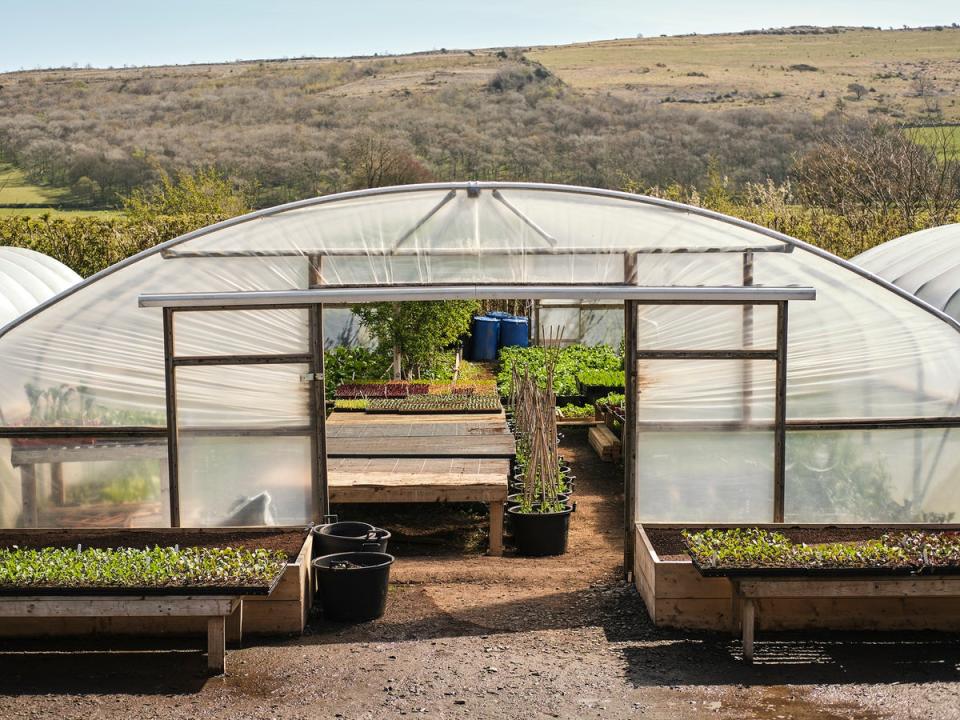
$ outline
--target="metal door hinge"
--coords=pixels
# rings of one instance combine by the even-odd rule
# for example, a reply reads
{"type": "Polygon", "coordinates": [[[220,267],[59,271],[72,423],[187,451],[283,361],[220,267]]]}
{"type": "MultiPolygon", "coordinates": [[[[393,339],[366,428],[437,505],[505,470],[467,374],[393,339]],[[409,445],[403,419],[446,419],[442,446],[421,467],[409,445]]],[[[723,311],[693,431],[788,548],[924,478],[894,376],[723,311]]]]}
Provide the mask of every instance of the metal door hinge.
{"type": "Polygon", "coordinates": [[[315,381],[321,381],[325,379],[323,373],[307,373],[301,375],[300,379],[303,383],[315,381]]]}

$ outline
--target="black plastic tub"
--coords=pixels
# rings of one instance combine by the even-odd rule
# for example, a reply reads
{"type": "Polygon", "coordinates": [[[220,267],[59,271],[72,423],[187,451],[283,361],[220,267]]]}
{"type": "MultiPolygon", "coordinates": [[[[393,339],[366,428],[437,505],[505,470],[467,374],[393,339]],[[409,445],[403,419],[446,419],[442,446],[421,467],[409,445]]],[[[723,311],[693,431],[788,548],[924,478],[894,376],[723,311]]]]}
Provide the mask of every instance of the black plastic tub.
{"type": "MultiPolygon", "coordinates": [[[[522,491],[514,494],[508,495],[505,504],[506,509],[519,506],[522,503],[523,495],[522,491]]],[[[558,500],[561,502],[568,503],[570,496],[564,493],[558,493],[558,500]]]]}
{"type": "Polygon", "coordinates": [[[364,522],[344,521],[321,525],[313,527],[313,558],[336,553],[357,552],[361,551],[386,553],[391,533],[364,522]]]}
{"type": "Polygon", "coordinates": [[[546,513],[519,513],[519,507],[513,507],[508,509],[514,544],[519,555],[540,556],[563,555],[567,550],[570,516],[575,509],[569,506],[560,512],[546,513]]]}
{"type": "Polygon", "coordinates": [[[386,607],[390,570],[395,559],[392,555],[376,552],[348,552],[323,556],[313,561],[321,607],[325,618],[329,620],[351,622],[365,622],[379,618],[384,614],[386,607]]]}

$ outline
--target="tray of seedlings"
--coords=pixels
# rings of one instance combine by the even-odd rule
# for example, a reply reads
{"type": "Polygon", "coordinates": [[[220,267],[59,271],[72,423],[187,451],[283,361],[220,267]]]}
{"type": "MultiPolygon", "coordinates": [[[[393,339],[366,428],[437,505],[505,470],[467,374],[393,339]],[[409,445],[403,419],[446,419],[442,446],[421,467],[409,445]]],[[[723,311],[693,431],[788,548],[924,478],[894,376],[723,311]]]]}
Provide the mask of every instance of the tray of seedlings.
{"type": "Polygon", "coordinates": [[[502,408],[499,399],[496,395],[468,394],[452,393],[448,395],[422,395],[401,399],[373,399],[368,401],[366,409],[368,413],[436,414],[458,414],[499,412],[502,408]]]}
{"type": "Polygon", "coordinates": [[[91,534],[80,534],[69,531],[47,531],[48,535],[59,535],[59,541],[53,542],[41,532],[6,532],[0,535],[0,596],[67,595],[269,595],[280,580],[289,562],[293,561],[303,544],[308,529],[270,532],[234,531],[223,533],[207,531],[158,532],[154,531],[103,531],[91,534]]]}
{"type": "Polygon", "coordinates": [[[577,375],[577,384],[581,395],[585,398],[587,402],[592,404],[601,398],[615,392],[623,392],[625,385],[625,374],[623,370],[586,369],[581,371],[577,375]]]}
{"type": "Polygon", "coordinates": [[[776,530],[744,527],[738,528],[683,530],[680,536],[694,565],[702,575],[735,577],[762,576],[850,576],[960,574],[960,532],[953,530],[894,528],[795,528],[776,530]]]}

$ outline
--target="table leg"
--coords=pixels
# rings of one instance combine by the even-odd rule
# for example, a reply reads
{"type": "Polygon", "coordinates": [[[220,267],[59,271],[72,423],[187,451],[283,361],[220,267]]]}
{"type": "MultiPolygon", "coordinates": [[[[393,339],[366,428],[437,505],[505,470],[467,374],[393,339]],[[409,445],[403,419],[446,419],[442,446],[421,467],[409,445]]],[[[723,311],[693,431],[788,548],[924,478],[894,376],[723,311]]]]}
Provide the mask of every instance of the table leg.
{"type": "Polygon", "coordinates": [[[489,513],[490,517],[489,530],[489,554],[493,556],[502,556],[503,550],[504,502],[499,500],[489,503],[489,513]]]}
{"type": "Polygon", "coordinates": [[[50,464],[51,482],[51,500],[54,505],[59,506],[63,506],[66,502],[63,469],[63,465],[59,462],[55,462],[50,464]]]}
{"type": "Polygon", "coordinates": [[[34,464],[25,464],[20,467],[22,499],[22,526],[28,528],[37,527],[38,523],[38,513],[36,471],[34,464]]]}
{"type": "Polygon", "coordinates": [[[225,632],[226,618],[223,616],[208,617],[207,630],[208,660],[208,670],[215,674],[225,674],[225,656],[226,652],[225,643],[225,632]]]}
{"type": "Polygon", "coordinates": [[[742,634],[743,656],[745,661],[749,663],[753,663],[754,651],[755,611],[755,600],[746,597],[742,604],[742,634]]]}
{"type": "Polygon", "coordinates": [[[243,604],[241,600],[237,605],[232,614],[227,617],[225,630],[226,638],[226,643],[231,647],[240,647],[242,643],[242,622],[243,604]]]}

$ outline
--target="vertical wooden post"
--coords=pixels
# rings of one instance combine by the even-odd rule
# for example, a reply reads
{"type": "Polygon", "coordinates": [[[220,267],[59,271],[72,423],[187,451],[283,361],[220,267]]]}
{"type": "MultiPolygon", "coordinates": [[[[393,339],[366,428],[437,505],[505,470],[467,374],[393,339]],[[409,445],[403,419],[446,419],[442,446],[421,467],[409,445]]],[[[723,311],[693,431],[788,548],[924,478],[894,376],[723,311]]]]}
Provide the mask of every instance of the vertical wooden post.
{"type": "Polygon", "coordinates": [[[320,523],[325,515],[329,514],[329,500],[326,443],[326,417],[323,338],[323,315],[322,304],[309,307],[309,331],[312,360],[310,371],[312,375],[310,398],[311,456],[311,512],[313,522],[320,523]]]}
{"type": "Polygon", "coordinates": [[[207,636],[208,670],[217,674],[225,674],[225,657],[226,653],[225,642],[225,626],[226,624],[224,616],[214,616],[208,618],[207,625],[207,636]]]}
{"type": "Polygon", "coordinates": [[[36,472],[36,467],[33,463],[20,466],[21,484],[22,526],[30,528],[38,526],[38,506],[36,472]]]}
{"type": "MultiPolygon", "coordinates": [[[[329,512],[329,496],[325,429],[326,425],[323,304],[314,304],[308,310],[310,352],[312,356],[312,366],[310,371],[313,375],[312,390],[310,394],[311,460],[311,510],[313,523],[320,523],[329,512]]],[[[309,259],[309,286],[313,288],[323,285],[322,268],[322,256],[311,255],[309,259]]]]}
{"type": "MultiPolygon", "coordinates": [[[[624,575],[629,576],[633,571],[636,513],[636,480],[637,410],[636,405],[638,393],[637,380],[638,361],[637,354],[637,329],[639,304],[635,301],[624,300],[624,359],[625,381],[625,422],[622,430],[624,471],[624,575]]],[[[624,276],[625,284],[637,285],[638,281],[637,266],[637,254],[629,253],[624,256],[624,276]]]]}
{"type": "Polygon", "coordinates": [[[784,522],[785,509],[786,425],[787,363],[788,326],[787,309],[787,301],[777,303],[777,345],[775,401],[774,473],[774,488],[773,519],[775,523],[784,522]]]}
{"type": "Polygon", "coordinates": [[[163,312],[163,329],[165,368],[166,414],[167,419],[168,439],[167,451],[168,457],[169,505],[171,527],[180,527],[180,519],[178,453],[178,435],[176,397],[175,334],[174,309],[164,307],[163,312]]]}
{"type": "Polygon", "coordinates": [[[742,602],[742,643],[744,660],[749,663],[753,663],[754,653],[755,619],[756,611],[755,600],[751,598],[745,598],[742,602]]]}
{"type": "Polygon", "coordinates": [[[501,556],[503,552],[504,505],[502,501],[494,501],[489,503],[489,554],[492,556],[501,556]]]}
{"type": "Polygon", "coordinates": [[[62,463],[58,462],[50,463],[51,487],[51,501],[56,506],[62,506],[66,503],[63,469],[62,463]]]}
{"type": "Polygon", "coordinates": [[[243,603],[242,599],[237,601],[237,605],[231,614],[226,617],[225,628],[225,642],[231,647],[240,647],[242,644],[242,625],[243,603]]]}
{"type": "MultiPolygon", "coordinates": [[[[744,423],[748,423],[751,419],[752,411],[753,384],[752,361],[745,358],[742,362],[742,403],[741,418],[744,423]]],[[[742,308],[742,334],[741,345],[744,350],[752,349],[754,340],[754,305],[744,304],[742,308]]],[[[745,250],[743,256],[742,279],[744,287],[752,286],[754,281],[754,259],[752,250],[745,250]]]]}

